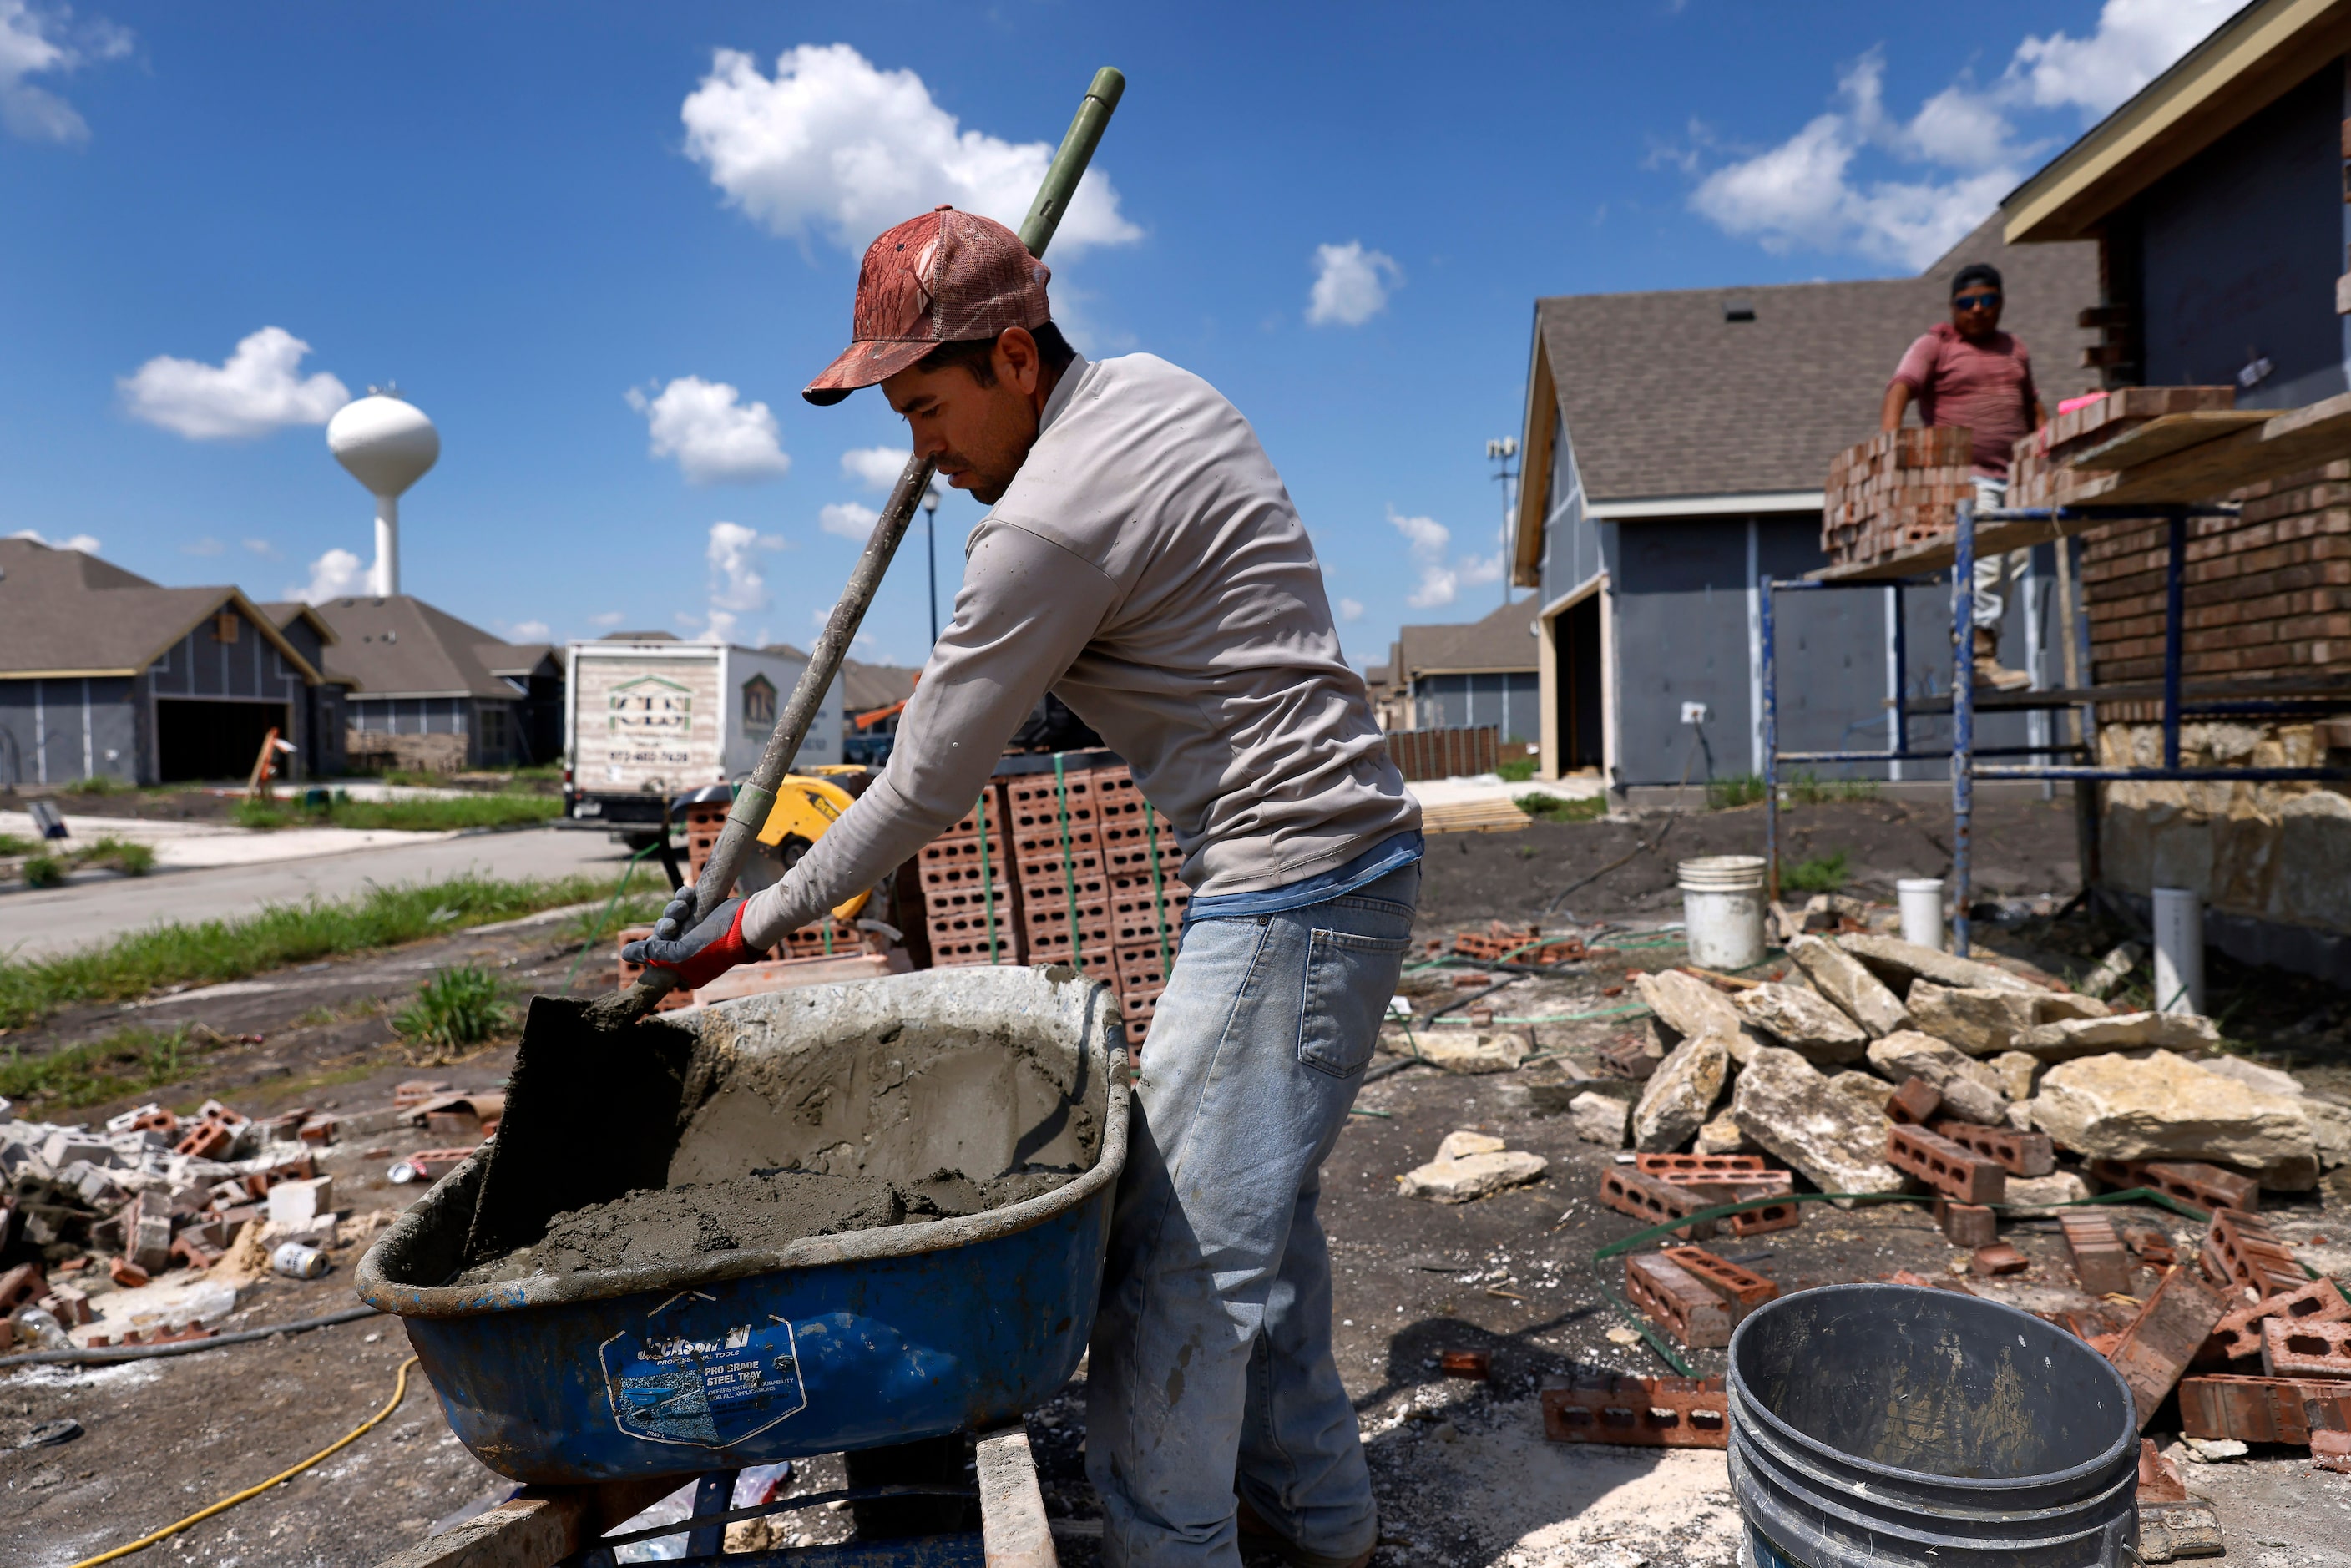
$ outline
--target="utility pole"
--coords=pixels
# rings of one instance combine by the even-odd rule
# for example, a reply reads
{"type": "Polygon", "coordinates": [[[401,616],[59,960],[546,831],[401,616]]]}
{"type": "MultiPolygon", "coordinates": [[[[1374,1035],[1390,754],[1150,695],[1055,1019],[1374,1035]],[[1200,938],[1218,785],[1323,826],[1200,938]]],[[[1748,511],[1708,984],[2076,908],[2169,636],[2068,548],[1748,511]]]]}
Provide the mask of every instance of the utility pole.
{"type": "Polygon", "coordinates": [[[1486,441],[1486,455],[1495,465],[1494,478],[1500,487],[1502,508],[1501,528],[1499,539],[1500,559],[1503,564],[1502,580],[1503,605],[1510,603],[1510,570],[1514,491],[1512,483],[1519,476],[1512,465],[1520,451],[1517,437],[1502,437],[1486,441]]]}

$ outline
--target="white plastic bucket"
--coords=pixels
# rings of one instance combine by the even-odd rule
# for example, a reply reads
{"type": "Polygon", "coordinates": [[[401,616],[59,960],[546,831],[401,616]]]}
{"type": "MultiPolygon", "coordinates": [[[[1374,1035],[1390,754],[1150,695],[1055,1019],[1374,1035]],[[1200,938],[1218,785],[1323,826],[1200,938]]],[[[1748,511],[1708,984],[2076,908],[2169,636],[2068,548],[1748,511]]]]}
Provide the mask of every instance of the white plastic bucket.
{"type": "Polygon", "coordinates": [[[1944,880],[1938,878],[1897,879],[1896,889],[1902,937],[1906,941],[1939,951],[1945,947],[1944,915],[1944,880]]]}
{"type": "Polygon", "coordinates": [[[1756,856],[1710,856],[1679,862],[1678,880],[1684,901],[1686,942],[1690,961],[1702,967],[1736,970],[1760,963],[1764,956],[1765,860],[1756,856]]]}
{"type": "Polygon", "coordinates": [[[2155,887],[2151,891],[2156,1006],[2161,1012],[2202,1014],[2205,1001],[2203,936],[2200,897],[2192,888],[2155,887]]]}

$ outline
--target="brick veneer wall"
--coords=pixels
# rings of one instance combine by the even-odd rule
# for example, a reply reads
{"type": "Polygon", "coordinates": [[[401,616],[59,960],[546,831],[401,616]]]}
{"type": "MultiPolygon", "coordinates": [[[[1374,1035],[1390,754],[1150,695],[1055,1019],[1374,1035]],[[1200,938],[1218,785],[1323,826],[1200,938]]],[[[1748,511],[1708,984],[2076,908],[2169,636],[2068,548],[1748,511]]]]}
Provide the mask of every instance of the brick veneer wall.
{"type": "MultiPolygon", "coordinates": [[[[2191,519],[2183,595],[2185,673],[2191,680],[2351,674],[2351,460],[2250,486],[2231,497],[2244,506],[2239,519],[2191,519]]],[[[2084,552],[2084,580],[2096,678],[2102,685],[2159,680],[2162,674],[2166,523],[2110,524],[2087,537],[2084,552]]],[[[2149,721],[2158,716],[2154,704],[2102,706],[2101,719],[2149,721]]]]}

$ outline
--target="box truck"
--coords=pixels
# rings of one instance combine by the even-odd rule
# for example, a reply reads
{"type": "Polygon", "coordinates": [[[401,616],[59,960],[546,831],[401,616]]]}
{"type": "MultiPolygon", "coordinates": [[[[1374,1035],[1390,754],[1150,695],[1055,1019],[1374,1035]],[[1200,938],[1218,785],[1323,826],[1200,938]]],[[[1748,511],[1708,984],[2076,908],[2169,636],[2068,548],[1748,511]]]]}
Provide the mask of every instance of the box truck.
{"type": "MultiPolygon", "coordinates": [[[[637,848],[652,841],[662,827],[664,803],[707,784],[739,782],[748,775],[767,745],[779,712],[809,664],[807,656],[783,644],[763,649],[634,635],[568,644],[565,816],[583,825],[610,825],[637,848]]],[[[835,676],[794,763],[795,771],[841,760],[843,682],[835,676]]]]}

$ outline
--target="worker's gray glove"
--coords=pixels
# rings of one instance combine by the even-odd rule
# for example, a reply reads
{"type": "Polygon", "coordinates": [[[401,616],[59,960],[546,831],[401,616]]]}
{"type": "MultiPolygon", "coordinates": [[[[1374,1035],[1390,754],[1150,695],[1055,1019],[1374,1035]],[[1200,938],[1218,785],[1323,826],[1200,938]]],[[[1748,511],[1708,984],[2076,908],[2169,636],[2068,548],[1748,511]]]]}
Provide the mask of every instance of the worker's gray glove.
{"type": "Polygon", "coordinates": [[[697,890],[689,884],[676,892],[653,927],[653,936],[627,944],[621,952],[624,961],[674,971],[683,988],[697,988],[737,964],[757,960],[761,956],[745,944],[740,928],[747,900],[738,897],[723,902],[688,929],[685,923],[693,920],[697,890]]]}

